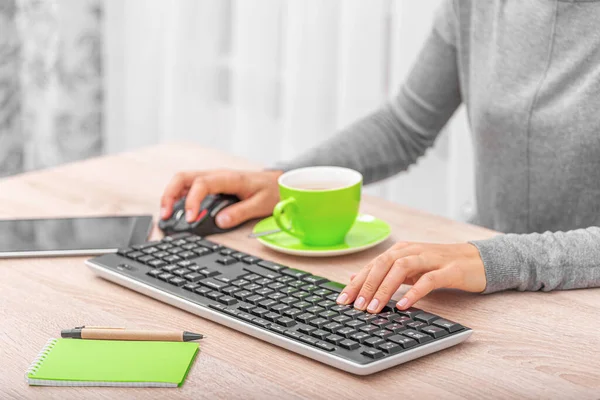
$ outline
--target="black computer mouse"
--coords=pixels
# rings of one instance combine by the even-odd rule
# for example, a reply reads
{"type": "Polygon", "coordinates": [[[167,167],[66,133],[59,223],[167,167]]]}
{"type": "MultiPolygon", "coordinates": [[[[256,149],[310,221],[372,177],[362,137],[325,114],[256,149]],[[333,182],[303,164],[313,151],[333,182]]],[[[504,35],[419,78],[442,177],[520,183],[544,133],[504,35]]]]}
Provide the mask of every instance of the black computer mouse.
{"type": "Polygon", "coordinates": [[[200,210],[198,216],[194,222],[188,223],[185,217],[185,197],[175,203],[172,214],[167,220],[160,220],[158,226],[165,235],[168,235],[185,232],[196,234],[202,236],[227,232],[237,228],[237,226],[227,229],[222,229],[217,226],[215,220],[217,213],[226,207],[240,201],[237,196],[226,194],[218,194],[214,195],[207,195],[200,205],[200,210]]]}

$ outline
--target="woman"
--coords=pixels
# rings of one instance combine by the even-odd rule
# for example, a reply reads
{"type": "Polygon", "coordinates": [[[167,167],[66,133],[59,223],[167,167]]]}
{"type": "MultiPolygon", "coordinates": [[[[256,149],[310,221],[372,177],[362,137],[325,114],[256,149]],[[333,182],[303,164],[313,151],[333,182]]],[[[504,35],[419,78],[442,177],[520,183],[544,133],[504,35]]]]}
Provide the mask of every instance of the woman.
{"type": "Polygon", "coordinates": [[[188,220],[195,219],[201,199],[208,193],[224,192],[237,194],[243,201],[222,211],[216,221],[223,227],[233,226],[244,220],[269,215],[278,200],[277,178],[284,170],[313,165],[337,165],[356,169],[364,175],[365,183],[375,182],[407,169],[432,145],[437,135],[461,103],[465,104],[473,136],[476,161],[477,224],[506,233],[491,239],[458,244],[398,243],[361,270],[339,296],[338,302],[375,313],[380,311],[402,283],[414,284],[396,306],[405,310],[433,289],[444,287],[487,293],[509,289],[545,291],[600,286],[600,170],[600,2],[565,2],[553,0],[517,1],[491,1],[446,1],[437,13],[433,29],[399,94],[389,104],[297,159],[266,172],[191,172],[178,174],[168,186],[162,200],[161,214],[164,219],[170,215],[174,201],[189,189],[186,206],[188,220]]]}

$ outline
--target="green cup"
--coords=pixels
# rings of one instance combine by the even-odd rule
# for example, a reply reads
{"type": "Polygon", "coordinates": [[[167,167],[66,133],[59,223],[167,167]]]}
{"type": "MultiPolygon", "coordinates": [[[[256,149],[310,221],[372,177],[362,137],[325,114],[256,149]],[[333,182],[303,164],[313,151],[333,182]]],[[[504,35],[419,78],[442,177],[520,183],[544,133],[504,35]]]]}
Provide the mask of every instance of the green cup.
{"type": "Polygon", "coordinates": [[[316,246],[329,246],[343,243],[346,235],[354,223],[358,215],[361,196],[362,176],[359,172],[347,168],[328,166],[302,168],[289,171],[281,175],[278,181],[281,201],[275,206],[273,214],[275,220],[280,229],[300,239],[304,244],[316,246]]]}

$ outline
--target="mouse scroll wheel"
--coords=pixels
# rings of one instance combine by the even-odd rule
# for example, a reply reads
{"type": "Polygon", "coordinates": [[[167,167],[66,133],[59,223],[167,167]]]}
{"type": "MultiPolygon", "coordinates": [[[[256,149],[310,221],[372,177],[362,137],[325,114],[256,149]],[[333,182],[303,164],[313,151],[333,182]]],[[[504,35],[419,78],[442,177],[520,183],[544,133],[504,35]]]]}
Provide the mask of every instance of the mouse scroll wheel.
{"type": "Polygon", "coordinates": [[[231,201],[229,200],[223,200],[215,207],[211,210],[210,215],[211,217],[215,217],[217,213],[221,211],[222,209],[231,204],[231,201]]]}

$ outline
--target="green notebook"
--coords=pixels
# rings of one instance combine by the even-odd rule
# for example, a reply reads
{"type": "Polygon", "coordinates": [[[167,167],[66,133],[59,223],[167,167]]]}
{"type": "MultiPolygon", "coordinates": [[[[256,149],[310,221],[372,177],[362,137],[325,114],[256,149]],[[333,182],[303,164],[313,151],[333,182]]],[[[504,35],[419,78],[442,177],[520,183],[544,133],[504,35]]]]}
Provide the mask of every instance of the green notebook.
{"type": "Polygon", "coordinates": [[[51,339],[27,371],[26,380],[31,385],[54,386],[90,386],[177,387],[182,384],[198,351],[199,343],[187,342],[128,341],[63,339],[51,339]]]}

